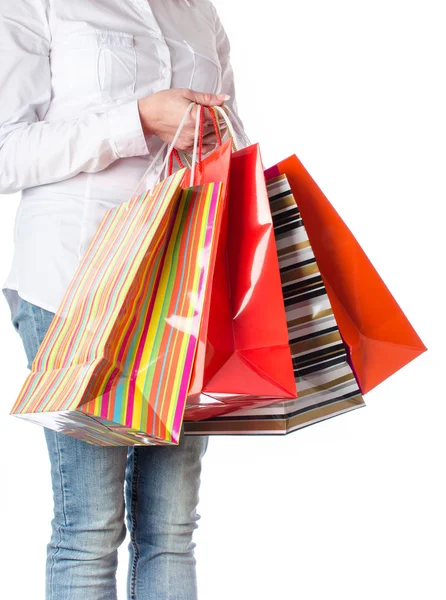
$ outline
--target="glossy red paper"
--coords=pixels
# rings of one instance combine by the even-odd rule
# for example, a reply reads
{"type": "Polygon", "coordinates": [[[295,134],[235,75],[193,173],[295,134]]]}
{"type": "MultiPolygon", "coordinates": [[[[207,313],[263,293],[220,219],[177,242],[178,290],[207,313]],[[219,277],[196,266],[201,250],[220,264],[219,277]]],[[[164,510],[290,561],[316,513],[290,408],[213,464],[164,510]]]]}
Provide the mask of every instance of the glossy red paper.
{"type": "MultiPolygon", "coordinates": [[[[258,144],[232,154],[226,208],[222,221],[211,291],[204,311],[199,343],[184,418],[197,420],[228,413],[237,409],[271,404],[278,398],[296,398],[296,387],[288,339],[288,332],[271,214],[258,144]]],[[[218,155],[215,161],[206,163],[196,183],[203,184],[218,179],[218,155]]]]}

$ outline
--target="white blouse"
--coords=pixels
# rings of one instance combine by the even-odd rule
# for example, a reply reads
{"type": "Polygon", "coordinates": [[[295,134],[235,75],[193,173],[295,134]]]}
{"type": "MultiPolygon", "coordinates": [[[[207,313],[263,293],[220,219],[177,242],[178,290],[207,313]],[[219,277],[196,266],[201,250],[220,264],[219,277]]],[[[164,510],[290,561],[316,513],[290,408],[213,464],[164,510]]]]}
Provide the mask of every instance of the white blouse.
{"type": "Polygon", "coordinates": [[[208,0],[0,0],[0,194],[23,191],[17,211],[14,230],[14,253],[10,272],[2,288],[13,317],[17,308],[18,296],[52,312],[56,311],[72,278],[102,219],[106,210],[128,200],[163,141],[154,136],[144,136],[137,107],[137,99],[167,88],[189,88],[195,91],[230,94],[228,105],[236,112],[233,72],[230,64],[228,39],[214,5],[208,0]]]}

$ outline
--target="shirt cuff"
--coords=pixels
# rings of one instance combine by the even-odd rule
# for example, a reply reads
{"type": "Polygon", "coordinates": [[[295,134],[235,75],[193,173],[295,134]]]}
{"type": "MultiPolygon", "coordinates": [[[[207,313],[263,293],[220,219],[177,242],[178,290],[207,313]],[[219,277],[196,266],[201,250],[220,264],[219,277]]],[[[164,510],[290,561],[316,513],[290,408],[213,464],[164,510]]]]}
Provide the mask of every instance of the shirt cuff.
{"type": "Polygon", "coordinates": [[[149,150],[142,126],[138,108],[138,100],[134,100],[112,109],[109,113],[109,120],[111,136],[110,136],[117,158],[124,158],[145,155],[149,154],[149,150]]]}

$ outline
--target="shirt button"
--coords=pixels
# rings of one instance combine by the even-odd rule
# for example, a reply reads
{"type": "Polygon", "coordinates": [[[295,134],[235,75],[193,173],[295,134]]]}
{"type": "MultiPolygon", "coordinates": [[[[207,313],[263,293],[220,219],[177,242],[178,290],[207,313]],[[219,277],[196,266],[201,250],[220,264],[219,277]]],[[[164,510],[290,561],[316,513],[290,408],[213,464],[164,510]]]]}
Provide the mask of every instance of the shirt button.
{"type": "Polygon", "coordinates": [[[171,72],[169,68],[162,68],[161,71],[162,75],[167,77],[168,76],[169,76],[171,72]]]}

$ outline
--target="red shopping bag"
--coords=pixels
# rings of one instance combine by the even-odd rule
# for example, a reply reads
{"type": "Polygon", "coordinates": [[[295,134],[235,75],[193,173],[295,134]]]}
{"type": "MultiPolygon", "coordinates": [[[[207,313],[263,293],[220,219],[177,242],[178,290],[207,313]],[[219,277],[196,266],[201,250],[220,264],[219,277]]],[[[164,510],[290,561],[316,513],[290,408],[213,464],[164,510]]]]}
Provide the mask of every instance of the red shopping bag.
{"type": "MultiPolygon", "coordinates": [[[[184,416],[185,419],[201,419],[226,413],[240,408],[267,405],[279,398],[296,398],[296,391],[281,284],[272,220],[259,146],[253,145],[232,154],[226,207],[219,240],[211,293],[203,312],[203,318],[192,378],[184,416]]],[[[212,159],[206,161],[194,183],[202,184],[218,179],[212,159]]],[[[218,162],[218,150],[214,154],[218,162]]],[[[189,183],[186,176],[185,185],[189,183]]]]}

